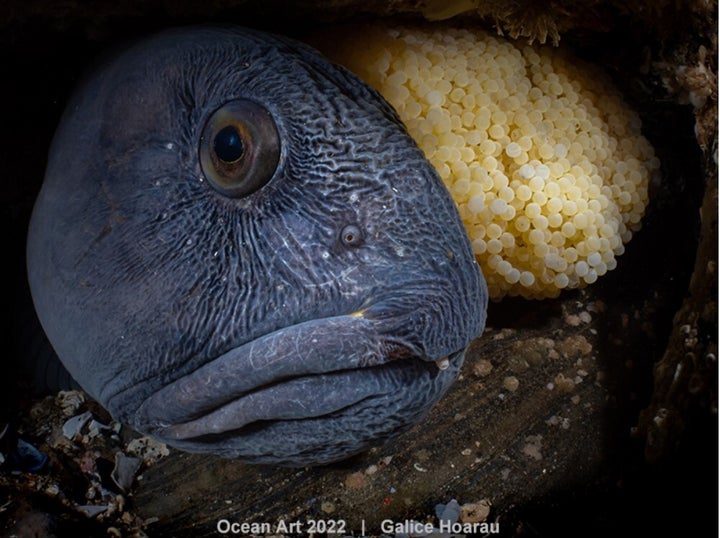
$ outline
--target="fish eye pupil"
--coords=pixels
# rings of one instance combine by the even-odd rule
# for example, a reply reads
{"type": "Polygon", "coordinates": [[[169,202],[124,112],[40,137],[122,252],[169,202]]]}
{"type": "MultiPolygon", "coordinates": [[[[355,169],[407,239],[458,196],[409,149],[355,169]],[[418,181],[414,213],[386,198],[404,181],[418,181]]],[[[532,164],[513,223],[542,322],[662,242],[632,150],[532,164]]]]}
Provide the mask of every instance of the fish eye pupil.
{"type": "Polygon", "coordinates": [[[280,163],[281,144],[279,134],[273,116],[261,105],[251,100],[243,99],[235,99],[225,103],[208,116],[198,139],[198,158],[201,170],[209,185],[221,195],[230,198],[241,198],[249,195],[266,185],[274,176],[280,163]]]}
{"type": "Polygon", "coordinates": [[[244,151],[244,147],[241,135],[236,127],[229,125],[220,130],[215,136],[213,143],[213,148],[216,155],[220,160],[226,163],[232,163],[236,162],[242,158],[244,151]]]}

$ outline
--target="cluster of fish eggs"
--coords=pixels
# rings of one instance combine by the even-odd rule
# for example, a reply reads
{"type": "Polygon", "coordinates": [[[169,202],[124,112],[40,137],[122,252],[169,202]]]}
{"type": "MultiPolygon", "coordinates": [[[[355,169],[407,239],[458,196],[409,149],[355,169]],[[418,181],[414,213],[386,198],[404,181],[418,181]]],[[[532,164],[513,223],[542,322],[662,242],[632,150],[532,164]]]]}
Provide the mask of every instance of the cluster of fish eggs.
{"type": "Polygon", "coordinates": [[[619,94],[596,73],[579,67],[551,49],[518,45],[479,32],[462,29],[431,29],[381,28],[352,37],[353,47],[336,46],[334,57],[372,84],[393,106],[452,194],[488,283],[490,296],[497,299],[507,294],[532,298],[555,297],[564,289],[586,286],[617,266],[617,258],[640,225],[648,200],[648,181],[659,163],[650,144],[641,134],[639,117],[627,107],[619,94]]]}

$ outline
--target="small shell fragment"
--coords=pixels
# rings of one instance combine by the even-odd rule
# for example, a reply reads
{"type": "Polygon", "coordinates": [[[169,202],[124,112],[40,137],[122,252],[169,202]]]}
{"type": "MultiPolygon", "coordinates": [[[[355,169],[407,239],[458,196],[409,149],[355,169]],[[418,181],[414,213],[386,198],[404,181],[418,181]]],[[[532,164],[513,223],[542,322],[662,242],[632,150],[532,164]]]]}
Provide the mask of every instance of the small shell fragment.
{"type": "Polygon", "coordinates": [[[159,442],[147,437],[140,437],[128,443],[126,451],[131,454],[140,457],[147,466],[152,465],[164,457],[170,454],[170,452],[166,444],[159,442]]]}
{"type": "Polygon", "coordinates": [[[491,503],[488,499],[484,499],[475,503],[467,503],[461,506],[460,521],[464,523],[468,523],[485,522],[490,512],[491,503]]]}
{"type": "Polygon", "coordinates": [[[136,475],[143,461],[139,458],[127,456],[119,452],[115,456],[115,465],[111,475],[113,481],[121,491],[125,491],[129,490],[136,475]]]}
{"type": "Polygon", "coordinates": [[[108,506],[104,505],[80,505],[82,506],[77,506],[77,510],[82,513],[89,518],[93,518],[98,515],[108,510],[108,506]]]}
{"type": "Polygon", "coordinates": [[[55,403],[61,407],[64,415],[69,417],[78,410],[85,400],[83,393],[76,390],[72,390],[70,391],[60,391],[55,398],[55,403]]]}
{"type": "Polygon", "coordinates": [[[92,414],[89,410],[85,412],[69,419],[63,424],[62,431],[63,435],[69,439],[72,439],[79,434],[85,424],[92,418],[92,414]]]}
{"type": "Polygon", "coordinates": [[[446,504],[439,504],[435,506],[435,512],[439,521],[452,524],[457,522],[460,516],[461,508],[457,500],[453,499],[446,504]]]}

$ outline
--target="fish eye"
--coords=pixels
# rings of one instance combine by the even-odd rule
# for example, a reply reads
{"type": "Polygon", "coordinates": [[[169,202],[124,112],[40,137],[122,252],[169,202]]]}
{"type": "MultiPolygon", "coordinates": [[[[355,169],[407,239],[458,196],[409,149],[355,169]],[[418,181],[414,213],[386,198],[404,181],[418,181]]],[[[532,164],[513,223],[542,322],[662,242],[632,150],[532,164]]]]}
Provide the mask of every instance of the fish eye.
{"type": "Polygon", "coordinates": [[[252,100],[238,99],[226,103],[212,113],[206,122],[200,140],[199,154],[201,167],[204,175],[214,189],[226,196],[234,198],[246,196],[258,190],[272,178],[278,165],[280,152],[280,141],[276,125],[270,113],[262,106],[252,100]]]}

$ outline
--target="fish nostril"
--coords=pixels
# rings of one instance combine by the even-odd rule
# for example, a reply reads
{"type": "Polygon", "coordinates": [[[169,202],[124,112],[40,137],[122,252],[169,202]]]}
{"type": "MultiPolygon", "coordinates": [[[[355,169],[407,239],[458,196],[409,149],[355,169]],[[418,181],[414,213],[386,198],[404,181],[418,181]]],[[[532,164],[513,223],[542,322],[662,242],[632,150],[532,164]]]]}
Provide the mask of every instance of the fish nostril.
{"type": "Polygon", "coordinates": [[[357,247],[363,244],[363,234],[361,229],[357,225],[351,224],[343,228],[340,234],[340,239],[343,245],[350,247],[357,247]]]}

